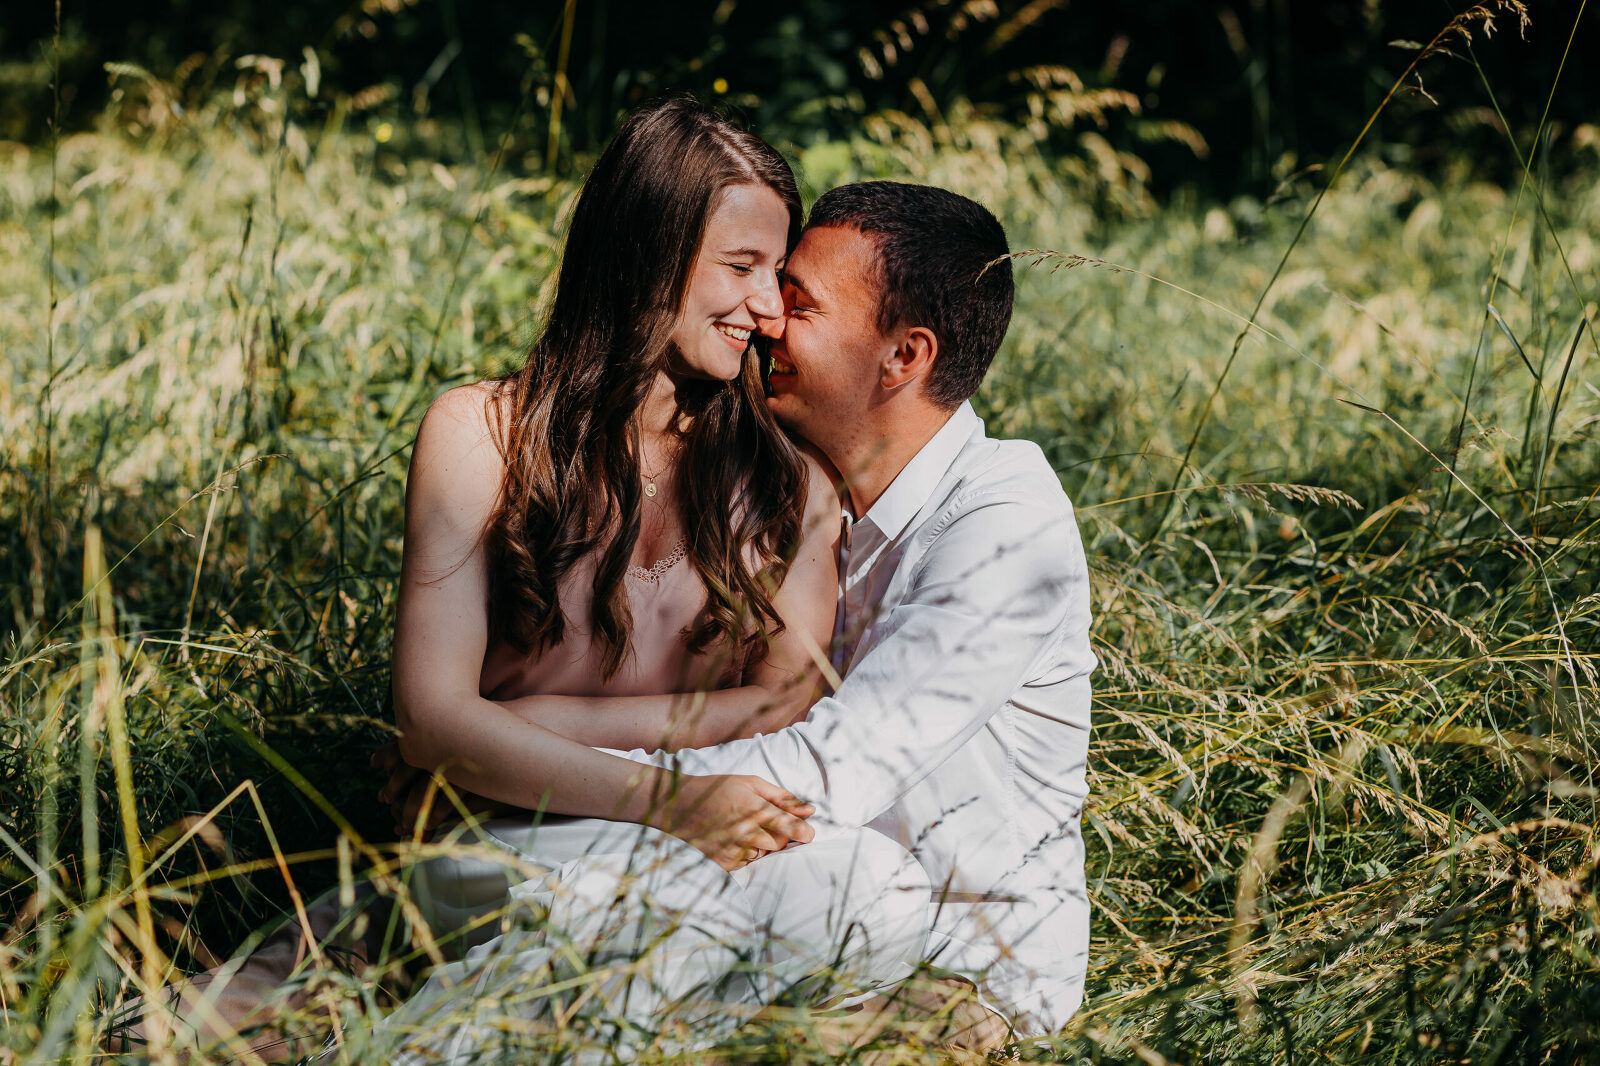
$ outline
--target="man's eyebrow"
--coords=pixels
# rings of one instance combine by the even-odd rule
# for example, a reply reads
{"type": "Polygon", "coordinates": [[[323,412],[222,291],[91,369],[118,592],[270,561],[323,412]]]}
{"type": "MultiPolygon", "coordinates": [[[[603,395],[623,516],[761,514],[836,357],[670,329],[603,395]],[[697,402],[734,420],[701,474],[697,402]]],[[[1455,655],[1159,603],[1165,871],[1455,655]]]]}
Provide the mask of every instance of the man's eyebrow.
{"type": "Polygon", "coordinates": [[[786,268],[783,275],[784,282],[797,290],[807,299],[815,302],[816,297],[801,278],[786,268]]]}

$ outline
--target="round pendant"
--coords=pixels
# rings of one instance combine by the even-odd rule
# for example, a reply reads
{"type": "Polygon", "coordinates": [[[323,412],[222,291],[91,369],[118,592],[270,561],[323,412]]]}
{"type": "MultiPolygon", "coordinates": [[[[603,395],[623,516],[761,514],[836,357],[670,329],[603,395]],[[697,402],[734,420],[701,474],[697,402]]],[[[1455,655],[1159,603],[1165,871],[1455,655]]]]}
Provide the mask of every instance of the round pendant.
{"type": "Polygon", "coordinates": [[[655,497],[657,494],[657,487],[653,481],[647,483],[644,490],[647,497],[655,497]]]}

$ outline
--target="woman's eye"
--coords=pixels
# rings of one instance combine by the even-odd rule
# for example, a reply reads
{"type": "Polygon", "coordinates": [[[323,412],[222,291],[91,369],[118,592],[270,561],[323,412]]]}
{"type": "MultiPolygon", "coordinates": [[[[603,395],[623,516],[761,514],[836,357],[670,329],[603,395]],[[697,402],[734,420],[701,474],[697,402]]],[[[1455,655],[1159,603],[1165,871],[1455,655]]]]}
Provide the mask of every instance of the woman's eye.
{"type": "Polygon", "coordinates": [[[736,263],[728,265],[738,274],[743,275],[750,275],[753,271],[753,267],[747,264],[739,264],[736,263]]]}

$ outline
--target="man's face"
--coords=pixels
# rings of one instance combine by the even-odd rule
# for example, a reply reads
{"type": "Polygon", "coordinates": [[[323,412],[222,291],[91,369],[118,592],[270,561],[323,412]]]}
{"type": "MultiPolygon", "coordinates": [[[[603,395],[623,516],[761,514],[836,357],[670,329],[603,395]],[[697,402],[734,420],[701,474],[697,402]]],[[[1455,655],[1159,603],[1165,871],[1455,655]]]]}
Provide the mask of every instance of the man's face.
{"type": "Polygon", "coordinates": [[[775,415],[826,453],[837,458],[861,430],[864,417],[877,400],[883,362],[894,350],[893,340],[878,329],[879,292],[876,278],[877,250],[873,241],[854,228],[832,226],[807,229],[786,263],[782,292],[785,310],[781,334],[772,339],[769,407],[775,415]]]}

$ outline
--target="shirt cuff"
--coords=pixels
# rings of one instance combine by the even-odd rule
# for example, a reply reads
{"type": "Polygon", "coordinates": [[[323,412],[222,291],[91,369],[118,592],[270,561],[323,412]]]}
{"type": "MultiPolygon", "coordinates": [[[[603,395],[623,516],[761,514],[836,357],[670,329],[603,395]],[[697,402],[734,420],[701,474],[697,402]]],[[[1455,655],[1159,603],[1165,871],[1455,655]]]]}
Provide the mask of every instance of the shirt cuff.
{"type": "Polygon", "coordinates": [[[606,754],[626,759],[636,763],[658,767],[670,770],[676,767],[671,753],[663,751],[648,752],[643,749],[622,750],[601,747],[596,750],[606,754]]]}

